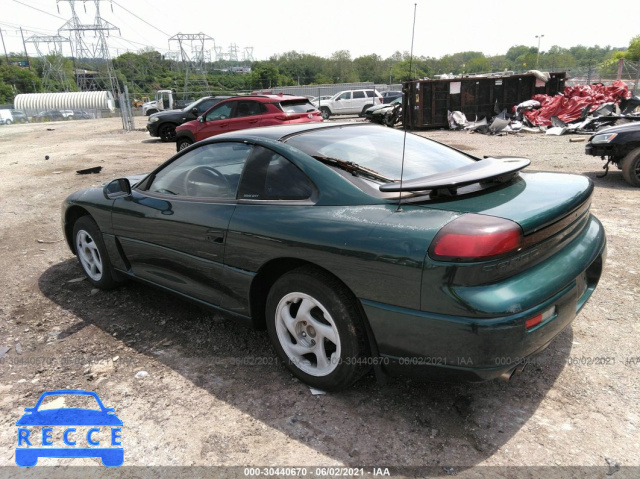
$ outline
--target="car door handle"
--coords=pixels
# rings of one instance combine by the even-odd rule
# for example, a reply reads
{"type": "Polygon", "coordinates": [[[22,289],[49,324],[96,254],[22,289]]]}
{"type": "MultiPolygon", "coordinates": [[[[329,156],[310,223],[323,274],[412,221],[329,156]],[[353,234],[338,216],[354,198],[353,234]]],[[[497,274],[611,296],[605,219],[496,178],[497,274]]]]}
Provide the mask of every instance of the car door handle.
{"type": "Polygon", "coordinates": [[[252,120],[248,121],[248,123],[253,124],[258,122],[258,120],[252,120]]]}
{"type": "Polygon", "coordinates": [[[210,242],[216,244],[224,244],[225,238],[225,232],[221,230],[208,230],[205,235],[205,239],[210,242]]]}

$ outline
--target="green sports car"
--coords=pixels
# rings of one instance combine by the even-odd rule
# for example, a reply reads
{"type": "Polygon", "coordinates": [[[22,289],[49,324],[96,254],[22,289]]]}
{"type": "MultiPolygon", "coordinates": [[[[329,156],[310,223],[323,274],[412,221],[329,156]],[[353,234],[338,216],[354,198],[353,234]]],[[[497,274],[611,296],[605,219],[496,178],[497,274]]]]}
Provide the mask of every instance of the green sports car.
{"type": "Polygon", "coordinates": [[[322,123],[251,129],[215,136],[184,149],[148,175],[114,180],[101,188],[84,189],[69,196],[62,206],[62,226],[68,243],[92,285],[110,289],[129,278],[148,283],[220,311],[266,331],[277,353],[297,378],[316,388],[333,391],[350,385],[373,367],[379,373],[456,377],[473,381],[508,377],[570,324],[599,283],[606,255],[606,236],[601,224],[589,211],[594,184],[585,176],[520,171],[530,163],[527,159],[501,157],[480,159],[422,137],[377,125],[322,123]]]}

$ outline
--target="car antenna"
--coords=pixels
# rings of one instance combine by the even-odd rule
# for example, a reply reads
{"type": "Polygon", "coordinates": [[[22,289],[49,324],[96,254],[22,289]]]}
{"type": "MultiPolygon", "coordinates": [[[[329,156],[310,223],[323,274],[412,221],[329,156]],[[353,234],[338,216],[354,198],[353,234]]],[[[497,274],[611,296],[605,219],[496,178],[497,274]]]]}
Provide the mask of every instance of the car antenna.
{"type": "MultiPolygon", "coordinates": [[[[403,100],[403,126],[404,134],[401,165],[400,186],[400,192],[398,206],[395,212],[402,212],[402,188],[405,156],[406,144],[407,130],[406,119],[408,115],[404,106],[409,104],[408,97],[410,86],[407,92],[407,94],[403,100]]],[[[412,34],[409,69],[409,79],[411,79],[412,64],[413,58],[413,51],[415,31],[415,21],[416,17],[417,3],[414,3],[414,10],[412,34]]]]}

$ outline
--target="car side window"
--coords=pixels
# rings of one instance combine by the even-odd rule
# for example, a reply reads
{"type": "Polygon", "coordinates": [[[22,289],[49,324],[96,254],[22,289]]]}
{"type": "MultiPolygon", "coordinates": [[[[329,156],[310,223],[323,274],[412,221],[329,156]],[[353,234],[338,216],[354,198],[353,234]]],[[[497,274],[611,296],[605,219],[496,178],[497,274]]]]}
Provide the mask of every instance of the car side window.
{"type": "Polygon", "coordinates": [[[259,102],[253,101],[238,101],[237,103],[236,110],[234,116],[237,117],[241,117],[258,115],[262,113],[261,106],[262,106],[259,102]]]}
{"type": "Polygon", "coordinates": [[[365,98],[365,93],[362,91],[357,91],[353,92],[353,98],[356,99],[360,99],[365,98]]]}
{"type": "Polygon", "coordinates": [[[366,93],[368,97],[377,97],[377,96],[374,91],[370,90],[367,90],[366,93]]]}
{"type": "Polygon", "coordinates": [[[205,121],[217,120],[230,118],[233,106],[235,102],[227,102],[216,106],[207,113],[206,112],[205,121]]]}
{"type": "Polygon", "coordinates": [[[339,96],[338,100],[347,100],[351,99],[351,92],[346,92],[339,96]]]}
{"type": "Polygon", "coordinates": [[[302,171],[287,159],[279,154],[264,147],[256,146],[247,160],[240,182],[238,193],[238,199],[270,200],[304,200],[310,198],[314,191],[314,185],[302,171]]]}
{"type": "Polygon", "coordinates": [[[252,147],[244,143],[232,142],[223,142],[203,145],[188,152],[157,173],[147,190],[152,193],[197,198],[235,198],[241,173],[252,147]]]}

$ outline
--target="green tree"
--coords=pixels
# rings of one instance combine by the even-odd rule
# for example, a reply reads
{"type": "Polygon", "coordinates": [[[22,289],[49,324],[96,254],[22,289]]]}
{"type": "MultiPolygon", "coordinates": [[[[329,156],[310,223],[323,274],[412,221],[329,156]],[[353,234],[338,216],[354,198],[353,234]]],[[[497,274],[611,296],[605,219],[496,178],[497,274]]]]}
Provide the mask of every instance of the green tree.
{"type": "Polygon", "coordinates": [[[633,38],[630,42],[629,46],[624,57],[628,60],[633,61],[640,61],[640,35],[633,38]]]}

